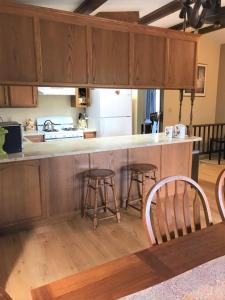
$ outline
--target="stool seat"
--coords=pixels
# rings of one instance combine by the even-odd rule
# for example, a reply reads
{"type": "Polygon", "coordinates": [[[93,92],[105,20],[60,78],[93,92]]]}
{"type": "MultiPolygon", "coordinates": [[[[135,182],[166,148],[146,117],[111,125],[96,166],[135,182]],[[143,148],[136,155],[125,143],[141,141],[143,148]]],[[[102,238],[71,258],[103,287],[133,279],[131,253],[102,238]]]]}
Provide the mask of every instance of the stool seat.
{"type": "Polygon", "coordinates": [[[135,172],[141,174],[147,173],[153,171],[151,172],[157,171],[157,167],[156,166],[152,164],[142,163],[139,163],[131,165],[129,167],[130,170],[135,172]]]}
{"type": "Polygon", "coordinates": [[[111,178],[115,176],[115,172],[109,169],[92,169],[87,172],[87,176],[94,179],[102,179],[111,178]]]}

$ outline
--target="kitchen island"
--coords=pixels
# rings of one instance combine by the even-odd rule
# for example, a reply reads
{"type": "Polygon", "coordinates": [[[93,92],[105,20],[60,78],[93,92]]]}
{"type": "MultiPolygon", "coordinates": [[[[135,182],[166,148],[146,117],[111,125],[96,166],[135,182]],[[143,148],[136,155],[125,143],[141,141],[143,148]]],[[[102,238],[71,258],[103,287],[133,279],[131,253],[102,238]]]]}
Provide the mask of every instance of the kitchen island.
{"type": "MultiPolygon", "coordinates": [[[[118,197],[122,207],[126,199],[129,180],[128,165],[134,163],[150,163],[154,164],[158,167],[157,178],[159,179],[167,176],[176,175],[182,175],[191,176],[193,142],[201,139],[193,137],[182,139],[172,139],[166,138],[162,132],[161,134],[153,134],[125,136],[101,138],[86,140],[40,143],[30,143],[24,144],[24,148],[22,153],[14,154],[9,155],[7,159],[0,159],[0,232],[6,232],[10,230],[17,230],[49,222],[55,222],[60,219],[71,218],[74,214],[79,213],[81,209],[85,183],[83,175],[86,170],[93,168],[109,168],[115,171],[116,175],[115,181],[118,197]]],[[[145,192],[147,193],[152,183],[150,181],[145,192]]],[[[138,191],[133,190],[133,198],[138,191]]]]}

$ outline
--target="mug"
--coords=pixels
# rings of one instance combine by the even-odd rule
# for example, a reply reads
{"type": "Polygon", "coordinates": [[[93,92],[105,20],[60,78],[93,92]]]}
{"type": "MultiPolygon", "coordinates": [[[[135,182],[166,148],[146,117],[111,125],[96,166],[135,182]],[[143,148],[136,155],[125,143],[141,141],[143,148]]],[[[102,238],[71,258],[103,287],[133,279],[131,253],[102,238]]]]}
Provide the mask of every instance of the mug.
{"type": "Polygon", "coordinates": [[[183,138],[184,140],[186,133],[186,126],[182,124],[178,124],[174,126],[174,137],[179,138],[183,138]]]}
{"type": "Polygon", "coordinates": [[[168,138],[172,138],[173,136],[173,126],[168,126],[166,127],[165,128],[165,134],[168,138]]]}

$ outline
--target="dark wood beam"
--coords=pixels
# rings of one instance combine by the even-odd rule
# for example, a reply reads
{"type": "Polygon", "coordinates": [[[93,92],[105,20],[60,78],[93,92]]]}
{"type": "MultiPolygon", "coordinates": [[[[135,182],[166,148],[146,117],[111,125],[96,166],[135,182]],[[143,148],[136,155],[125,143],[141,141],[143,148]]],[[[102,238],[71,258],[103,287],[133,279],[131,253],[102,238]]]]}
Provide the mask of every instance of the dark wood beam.
{"type": "MultiPolygon", "coordinates": [[[[198,33],[201,34],[205,34],[219,30],[224,29],[225,27],[225,25],[219,26],[214,25],[210,25],[210,26],[205,27],[198,30],[198,33]]],[[[183,23],[180,23],[175,25],[171,27],[170,28],[170,29],[177,30],[182,30],[183,28],[183,23]]],[[[188,28],[191,26],[188,24],[187,23],[186,28],[188,28]]]]}
{"type": "Polygon", "coordinates": [[[219,30],[224,29],[225,27],[225,25],[221,25],[219,28],[219,26],[212,25],[199,29],[198,33],[201,34],[205,34],[219,30]]]}
{"type": "Polygon", "coordinates": [[[84,0],[80,5],[79,7],[74,10],[74,12],[87,15],[93,12],[94,11],[108,0],[84,0]]]}
{"type": "Polygon", "coordinates": [[[138,23],[139,17],[139,11],[125,11],[121,12],[100,12],[95,15],[95,16],[104,18],[111,19],[115,20],[128,22],[131,23],[138,23]]]}
{"type": "MultiPolygon", "coordinates": [[[[183,28],[183,22],[180,23],[172,26],[171,25],[170,29],[177,30],[182,30],[183,28]]],[[[189,24],[186,24],[186,28],[189,27],[189,24]]]]}
{"type": "Polygon", "coordinates": [[[160,19],[169,15],[181,9],[181,2],[178,0],[174,0],[154,11],[140,18],[139,23],[142,24],[149,24],[160,19]]]}

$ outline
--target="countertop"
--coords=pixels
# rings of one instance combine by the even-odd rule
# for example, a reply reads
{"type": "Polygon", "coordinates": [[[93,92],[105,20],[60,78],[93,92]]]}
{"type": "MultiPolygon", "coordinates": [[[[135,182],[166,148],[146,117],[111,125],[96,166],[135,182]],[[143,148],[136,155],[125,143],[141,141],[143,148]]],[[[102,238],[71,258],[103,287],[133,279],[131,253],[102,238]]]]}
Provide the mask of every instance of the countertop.
{"type": "MultiPolygon", "coordinates": [[[[36,131],[23,131],[23,135],[26,136],[24,137],[29,136],[44,135],[45,132],[44,131],[40,131],[34,130],[36,131]]],[[[96,129],[94,128],[87,128],[83,129],[78,129],[83,131],[86,132],[96,132],[96,129]]]]}
{"type": "Polygon", "coordinates": [[[9,154],[7,158],[1,158],[0,163],[28,160],[70,155],[71,155],[100,152],[114,150],[134,148],[143,147],[148,147],[167,144],[181,143],[192,142],[202,140],[198,137],[187,137],[184,139],[171,138],[167,138],[163,132],[158,134],[130,135],[126,136],[108,137],[96,138],[92,139],[62,141],[58,141],[38,143],[25,143],[24,148],[22,153],[13,154],[9,154]]]}

